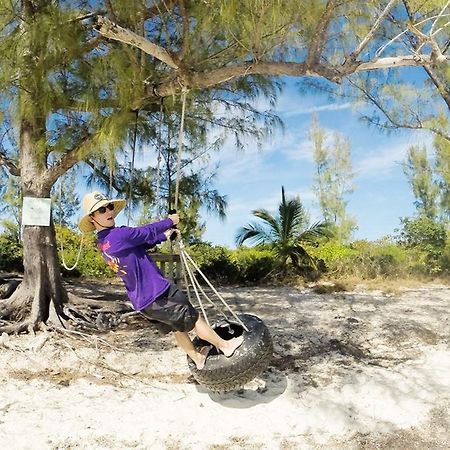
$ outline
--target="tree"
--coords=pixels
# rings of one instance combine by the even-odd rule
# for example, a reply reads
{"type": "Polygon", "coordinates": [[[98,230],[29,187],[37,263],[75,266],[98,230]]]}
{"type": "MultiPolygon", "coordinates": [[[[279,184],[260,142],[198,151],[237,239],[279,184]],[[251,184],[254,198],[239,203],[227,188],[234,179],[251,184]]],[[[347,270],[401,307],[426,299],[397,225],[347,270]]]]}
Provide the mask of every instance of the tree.
{"type": "MultiPolygon", "coordinates": [[[[20,177],[22,196],[48,198],[54,185],[61,176],[81,161],[111,161],[125,142],[132,142],[136,125],[143,140],[153,137],[161,99],[190,90],[203,106],[216,102],[227,108],[237,105],[247,116],[232,127],[232,132],[243,132],[257,113],[247,100],[264,94],[274,102],[280,87],[274,76],[320,77],[337,83],[353,73],[398,66],[433,66],[449,59],[432,46],[423,47],[414,55],[395,55],[372,59],[373,49],[392,36],[386,25],[389,13],[404,23],[404,12],[394,7],[396,2],[391,0],[385,6],[374,0],[364,2],[332,0],[327,1],[209,0],[202,2],[167,0],[148,5],[144,0],[120,0],[103,2],[32,0],[17,2],[0,0],[0,52],[2,59],[0,70],[0,101],[2,134],[14,129],[0,148],[0,164],[13,176],[20,177]]],[[[24,230],[24,280],[10,299],[0,303],[0,319],[19,320],[17,325],[1,327],[5,331],[18,331],[37,327],[55,311],[61,320],[65,318],[63,307],[68,297],[62,286],[56,249],[54,227],[27,226],[24,230]]],[[[202,110],[204,120],[215,122],[216,106],[202,110]]],[[[176,99],[174,111],[180,111],[180,102],[176,99]]]]}
{"type": "Polygon", "coordinates": [[[76,193],[76,188],[77,184],[76,173],[72,172],[64,177],[60,177],[58,185],[55,190],[52,200],[55,206],[53,213],[55,222],[61,226],[69,227],[73,229],[75,226],[73,219],[79,207],[80,201],[78,196],[76,193]]]}
{"type": "Polygon", "coordinates": [[[22,199],[19,184],[15,178],[8,178],[2,190],[3,191],[0,195],[0,213],[6,213],[6,218],[0,219],[0,224],[6,231],[10,238],[18,242],[20,241],[21,207],[21,203],[22,199]]]}
{"type": "Polygon", "coordinates": [[[438,206],[437,202],[438,198],[439,188],[437,184],[433,179],[433,175],[432,168],[428,159],[426,147],[411,146],[408,151],[407,161],[403,165],[404,172],[412,188],[416,200],[415,205],[419,214],[431,219],[436,219],[438,212],[438,206]]]}
{"type": "Polygon", "coordinates": [[[440,137],[435,138],[434,146],[436,153],[435,172],[438,178],[438,183],[440,190],[440,203],[442,218],[447,224],[450,223],[450,142],[440,137]]]}
{"type": "Polygon", "coordinates": [[[261,221],[243,226],[237,233],[235,240],[238,247],[245,242],[249,242],[259,246],[268,246],[272,249],[279,260],[282,271],[286,272],[289,261],[299,270],[303,264],[315,266],[314,261],[303,246],[304,244],[317,245],[319,240],[330,235],[329,226],[326,222],[318,222],[309,226],[306,212],[299,197],[286,200],[284,188],[282,186],[282,196],[276,217],[264,209],[255,210],[251,213],[261,221]]]}
{"type": "Polygon", "coordinates": [[[352,170],[350,148],[350,143],[348,139],[336,133],[333,134],[331,144],[329,141],[327,133],[320,126],[317,116],[313,117],[310,132],[310,139],[313,145],[313,154],[316,167],[316,172],[314,180],[314,188],[317,193],[320,207],[323,216],[326,222],[333,226],[334,230],[334,235],[339,242],[347,241],[351,236],[356,227],[356,221],[346,213],[346,209],[348,201],[344,198],[354,191],[352,182],[354,175],[352,170]]]}

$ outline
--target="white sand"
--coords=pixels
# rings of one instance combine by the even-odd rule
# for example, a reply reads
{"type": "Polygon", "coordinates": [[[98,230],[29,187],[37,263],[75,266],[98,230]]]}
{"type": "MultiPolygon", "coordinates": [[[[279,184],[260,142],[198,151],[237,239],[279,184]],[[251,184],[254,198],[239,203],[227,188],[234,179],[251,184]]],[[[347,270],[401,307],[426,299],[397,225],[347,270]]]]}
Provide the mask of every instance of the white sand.
{"type": "Polygon", "coordinates": [[[428,448],[443,449],[450,448],[450,332],[449,328],[450,288],[442,286],[428,286],[422,290],[407,291],[399,298],[361,292],[318,295],[309,290],[270,288],[224,289],[225,296],[242,310],[260,316],[271,329],[275,346],[274,362],[267,371],[241,391],[221,395],[211,394],[192,381],[182,352],[174,346],[172,336],[161,336],[149,329],[123,328],[102,336],[117,349],[57,334],[13,337],[3,336],[0,342],[0,449],[215,449],[380,448],[399,449],[428,448]]]}

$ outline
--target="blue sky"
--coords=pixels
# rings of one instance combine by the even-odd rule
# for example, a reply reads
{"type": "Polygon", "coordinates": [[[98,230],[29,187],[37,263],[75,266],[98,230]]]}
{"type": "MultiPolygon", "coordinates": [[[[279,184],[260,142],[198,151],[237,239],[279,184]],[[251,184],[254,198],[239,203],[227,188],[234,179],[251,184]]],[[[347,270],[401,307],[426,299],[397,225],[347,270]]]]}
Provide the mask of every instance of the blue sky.
{"type": "Polygon", "coordinates": [[[333,103],[326,96],[300,94],[293,84],[288,83],[277,104],[275,110],[285,123],[285,132],[277,132],[259,151],[253,143],[248,142],[246,152],[236,151],[230,141],[219,154],[212,156],[210,164],[220,163],[216,184],[218,191],[227,196],[229,208],[224,222],[205,214],[207,228],[204,239],[213,243],[233,247],[235,234],[239,227],[254,219],[250,212],[254,209],[264,208],[274,213],[281,198],[281,186],[283,185],[288,196],[298,195],[309,212],[312,222],[322,219],[312,190],[314,167],[311,144],[307,136],[313,114],[317,113],[322,128],[329,132],[338,132],[348,137],[351,143],[355,190],[348,198],[348,212],[355,217],[359,228],[353,238],[375,240],[392,233],[400,225],[399,218],[414,214],[414,199],[401,166],[410,145],[431,144],[431,137],[424,132],[404,131],[387,134],[360,121],[360,113],[345,101],[333,103]]]}

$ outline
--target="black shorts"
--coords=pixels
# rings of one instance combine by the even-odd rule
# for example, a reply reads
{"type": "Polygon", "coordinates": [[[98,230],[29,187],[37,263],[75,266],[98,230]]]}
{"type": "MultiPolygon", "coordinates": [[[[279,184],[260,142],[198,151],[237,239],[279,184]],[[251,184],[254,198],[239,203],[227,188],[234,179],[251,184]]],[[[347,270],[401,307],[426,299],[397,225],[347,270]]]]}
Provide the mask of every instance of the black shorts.
{"type": "Polygon", "coordinates": [[[186,332],[191,331],[194,327],[199,315],[197,311],[189,301],[185,294],[176,286],[171,284],[169,288],[152,303],[141,311],[144,315],[153,320],[169,325],[173,331],[177,331],[186,332]]]}

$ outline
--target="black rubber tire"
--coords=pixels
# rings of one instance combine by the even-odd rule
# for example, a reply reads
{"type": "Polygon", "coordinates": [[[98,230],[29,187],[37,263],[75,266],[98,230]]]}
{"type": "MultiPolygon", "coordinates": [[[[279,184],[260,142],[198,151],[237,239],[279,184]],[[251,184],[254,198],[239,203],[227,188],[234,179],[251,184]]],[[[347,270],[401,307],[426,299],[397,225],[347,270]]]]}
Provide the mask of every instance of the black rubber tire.
{"type": "MultiPolygon", "coordinates": [[[[212,327],[224,340],[243,335],[244,341],[231,357],[227,357],[213,347],[209,354],[203,369],[199,370],[191,358],[187,356],[189,369],[197,382],[212,392],[221,393],[241,388],[243,386],[265,370],[271,361],[273,354],[273,343],[268,329],[261,319],[253,315],[245,314],[238,317],[250,331],[245,331],[236,319],[220,322],[212,327]]],[[[211,344],[197,337],[192,341],[196,347],[200,347],[211,344]]]]}

